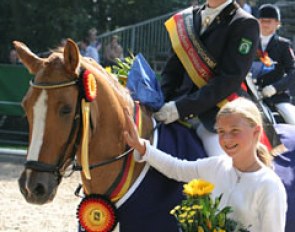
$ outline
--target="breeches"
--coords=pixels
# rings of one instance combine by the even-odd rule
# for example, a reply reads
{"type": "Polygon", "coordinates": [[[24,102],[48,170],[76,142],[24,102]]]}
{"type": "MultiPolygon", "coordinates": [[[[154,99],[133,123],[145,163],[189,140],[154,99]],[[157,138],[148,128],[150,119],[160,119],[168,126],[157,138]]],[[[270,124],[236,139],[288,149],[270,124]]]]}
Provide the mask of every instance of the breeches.
{"type": "Polygon", "coordinates": [[[196,131],[197,135],[198,135],[202,142],[205,150],[207,154],[209,157],[214,156],[222,155],[226,155],[226,154],[219,144],[219,140],[218,135],[217,133],[213,133],[209,131],[204,127],[202,123],[201,123],[197,126],[196,131]]]}
{"type": "Polygon", "coordinates": [[[289,124],[295,125],[295,106],[290,103],[279,103],[274,106],[277,108],[278,112],[283,118],[286,123],[289,124]]]}

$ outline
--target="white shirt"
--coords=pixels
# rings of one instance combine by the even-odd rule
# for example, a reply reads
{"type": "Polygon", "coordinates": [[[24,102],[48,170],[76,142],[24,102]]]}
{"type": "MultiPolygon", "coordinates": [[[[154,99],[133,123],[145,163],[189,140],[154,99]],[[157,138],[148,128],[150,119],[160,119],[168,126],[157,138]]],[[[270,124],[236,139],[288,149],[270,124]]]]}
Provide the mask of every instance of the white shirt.
{"type": "Polygon", "coordinates": [[[245,3],[242,8],[244,10],[250,14],[252,14],[252,9],[250,5],[246,3],[245,3]]]}
{"type": "Polygon", "coordinates": [[[226,2],[215,8],[209,8],[207,5],[204,10],[201,11],[202,24],[201,33],[203,33],[208,26],[213,22],[215,18],[225,7],[231,3],[232,3],[232,0],[227,0],[226,2]]]}
{"type": "Polygon", "coordinates": [[[98,64],[100,62],[98,53],[97,49],[90,45],[88,45],[86,49],[85,54],[84,56],[87,57],[94,59],[98,64]]]}
{"type": "Polygon", "coordinates": [[[180,160],[169,155],[153,147],[146,141],[146,152],[143,157],[139,157],[135,151],[135,159],[140,162],[146,161],[152,166],[169,178],[183,182],[188,182],[194,179],[199,178],[213,183],[215,187],[212,193],[213,199],[223,193],[223,196],[220,203],[220,207],[232,206],[234,213],[228,216],[241,223],[245,226],[251,226],[247,229],[253,232],[284,232],[286,219],[287,203],[287,198],[285,189],[279,177],[269,168],[265,166],[255,172],[244,173],[236,171],[232,164],[232,159],[226,155],[217,156],[193,161],[180,160]],[[236,181],[240,175],[240,182],[236,181]]]}

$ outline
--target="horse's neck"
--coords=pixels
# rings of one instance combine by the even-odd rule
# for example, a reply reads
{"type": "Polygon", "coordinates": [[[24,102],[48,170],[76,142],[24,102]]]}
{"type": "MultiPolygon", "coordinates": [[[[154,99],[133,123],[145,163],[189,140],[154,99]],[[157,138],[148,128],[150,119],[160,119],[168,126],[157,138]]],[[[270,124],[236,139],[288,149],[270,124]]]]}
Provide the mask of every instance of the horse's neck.
{"type": "MultiPolygon", "coordinates": [[[[126,104],[122,105],[122,99],[118,100],[119,96],[114,95],[114,91],[107,86],[98,89],[98,98],[91,110],[94,110],[91,114],[96,125],[91,132],[91,138],[89,146],[89,161],[90,165],[93,164],[111,159],[123,153],[126,149],[126,144],[123,137],[123,133],[125,120],[123,112],[123,107],[128,107],[132,108],[134,106],[126,102],[126,104]]],[[[123,159],[112,163],[92,170],[91,173],[92,180],[90,181],[83,180],[84,187],[88,190],[87,193],[94,193],[105,194],[106,192],[115,181],[123,169],[123,159]]],[[[141,107],[142,111],[141,112],[142,137],[147,138],[151,138],[152,126],[152,121],[148,111],[143,107],[141,107]]],[[[133,172],[133,176],[131,181],[131,185],[139,175],[144,165],[142,164],[136,163],[133,172]]]]}

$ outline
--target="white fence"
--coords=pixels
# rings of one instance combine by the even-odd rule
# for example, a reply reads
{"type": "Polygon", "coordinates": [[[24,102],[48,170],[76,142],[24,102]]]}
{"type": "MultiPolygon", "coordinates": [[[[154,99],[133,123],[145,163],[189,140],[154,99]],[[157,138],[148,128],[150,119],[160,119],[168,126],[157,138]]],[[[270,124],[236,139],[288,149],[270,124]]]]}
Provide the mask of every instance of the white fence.
{"type": "Polygon", "coordinates": [[[165,28],[164,23],[174,12],[161,16],[142,22],[129,26],[120,28],[116,30],[102,34],[98,38],[102,43],[102,48],[100,51],[100,55],[103,61],[103,55],[105,46],[110,42],[112,36],[115,35],[119,36],[120,42],[124,50],[124,55],[128,56],[130,52],[136,55],[137,53],[141,52],[154,68],[158,69],[157,65],[159,64],[159,61],[164,60],[161,58],[166,58],[168,52],[170,48],[170,42],[165,28]]]}

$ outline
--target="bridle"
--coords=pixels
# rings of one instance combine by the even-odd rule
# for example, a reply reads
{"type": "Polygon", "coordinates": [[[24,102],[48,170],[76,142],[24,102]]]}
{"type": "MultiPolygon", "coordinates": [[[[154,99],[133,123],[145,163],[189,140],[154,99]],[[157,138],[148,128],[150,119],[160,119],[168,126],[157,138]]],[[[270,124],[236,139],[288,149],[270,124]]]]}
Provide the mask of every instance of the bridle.
{"type": "MultiPolygon", "coordinates": [[[[59,161],[55,164],[49,164],[39,161],[26,161],[25,166],[28,170],[29,169],[41,172],[46,172],[53,173],[57,178],[59,183],[62,177],[68,177],[75,171],[82,171],[82,167],[78,165],[75,159],[78,146],[79,146],[81,138],[81,104],[79,104],[82,97],[80,89],[76,105],[74,120],[72,126],[68,139],[59,157],[60,157],[59,161]],[[66,155],[69,148],[69,145],[74,138],[75,133],[77,133],[70,157],[66,159],[66,155]],[[69,174],[66,174],[66,169],[67,165],[71,167],[69,174]]],[[[48,90],[62,88],[71,86],[76,85],[81,89],[81,78],[77,78],[76,80],[72,80],[64,82],[47,84],[41,83],[37,83],[32,80],[30,82],[31,87],[44,90],[48,90]]],[[[131,148],[127,148],[125,152],[116,156],[113,158],[90,165],[89,166],[89,170],[99,167],[115,162],[122,159],[131,153],[134,150],[131,148]]]]}

